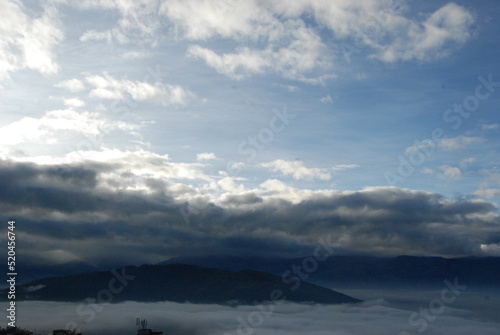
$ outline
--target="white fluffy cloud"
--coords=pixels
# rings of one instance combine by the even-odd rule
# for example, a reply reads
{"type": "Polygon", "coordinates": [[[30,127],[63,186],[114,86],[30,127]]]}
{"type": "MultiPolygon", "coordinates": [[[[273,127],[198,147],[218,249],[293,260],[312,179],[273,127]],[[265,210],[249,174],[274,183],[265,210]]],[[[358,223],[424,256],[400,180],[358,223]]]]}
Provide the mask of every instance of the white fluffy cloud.
{"type": "Polygon", "coordinates": [[[391,43],[386,45],[373,41],[373,46],[380,50],[375,56],[380,59],[387,62],[395,62],[401,60],[405,61],[414,59],[416,60],[425,61],[444,57],[450,54],[454,46],[460,45],[467,41],[471,36],[471,27],[475,20],[474,16],[464,8],[453,3],[449,3],[430,15],[425,21],[421,22],[412,21],[408,19],[399,18],[396,29],[388,33],[395,35],[391,43]]]}
{"type": "Polygon", "coordinates": [[[64,101],[63,101],[66,106],[75,108],[82,107],[85,105],[85,102],[77,98],[67,98],[69,99],[64,99],[64,101]]]}
{"type": "Polygon", "coordinates": [[[482,125],[482,127],[481,128],[485,130],[492,130],[500,128],[500,124],[499,123],[496,123],[492,124],[488,124],[482,125]]]}
{"type": "Polygon", "coordinates": [[[461,178],[461,170],[457,167],[453,167],[449,165],[442,165],[439,167],[442,172],[441,178],[442,177],[446,179],[456,180],[461,178]]]}
{"type": "Polygon", "coordinates": [[[119,12],[119,18],[114,28],[104,31],[88,30],[81,36],[80,40],[84,42],[95,40],[104,40],[108,42],[116,42],[120,44],[130,43],[147,44],[155,46],[160,38],[158,34],[161,24],[157,14],[159,9],[159,0],[144,0],[132,1],[126,0],[122,1],[104,0],[92,0],[90,1],[75,1],[69,2],[74,6],[81,9],[96,9],[115,10],[119,12]]]}
{"type": "Polygon", "coordinates": [[[361,167],[357,164],[340,164],[332,167],[333,170],[336,171],[340,171],[350,169],[358,168],[361,167]]]}
{"type": "MultiPolygon", "coordinates": [[[[88,74],[82,79],[73,78],[55,84],[56,87],[64,89],[74,93],[81,92],[87,90],[89,97],[94,98],[118,100],[125,99],[129,97],[136,101],[148,101],[166,106],[171,105],[181,105],[187,103],[188,100],[195,96],[192,92],[178,85],[174,85],[158,81],[152,82],[136,80],[131,80],[124,78],[118,79],[106,72],[100,74],[88,74]]],[[[86,103],[76,98],[63,100],[67,106],[78,107],[82,106],[86,103]]]]}
{"type": "MultiPolygon", "coordinates": [[[[404,7],[393,1],[296,1],[292,3],[288,1],[234,1],[228,6],[225,1],[215,2],[196,0],[189,1],[175,1],[163,4],[162,12],[178,26],[183,36],[191,40],[204,40],[214,37],[230,38],[236,41],[259,41],[255,48],[237,47],[234,52],[218,52],[195,44],[189,49],[188,54],[203,59],[207,65],[221,73],[234,78],[240,78],[248,74],[257,74],[267,71],[275,71],[290,79],[306,81],[305,73],[331,66],[333,59],[327,56],[337,53],[336,57],[342,57],[348,49],[357,53],[363,48],[370,47],[372,57],[388,62],[416,60],[426,61],[446,56],[458,45],[462,44],[472,36],[470,30],[475,18],[463,7],[450,3],[439,9],[421,22],[403,16],[404,7]],[[326,46],[319,32],[303,21],[303,15],[312,15],[318,24],[328,27],[342,47],[335,45],[326,46]]],[[[318,77],[310,83],[322,83],[318,77]]]]}
{"type": "Polygon", "coordinates": [[[44,74],[54,74],[58,72],[59,66],[56,60],[56,54],[54,49],[64,36],[62,28],[60,26],[59,15],[56,9],[52,6],[48,5],[43,7],[43,12],[32,17],[29,15],[21,2],[8,0],[0,2],[0,11],[2,14],[2,19],[0,25],[0,32],[2,36],[0,43],[0,79],[4,79],[9,78],[9,73],[26,68],[38,71],[44,74]]]}
{"type": "Polygon", "coordinates": [[[489,198],[500,198],[500,189],[493,189],[489,188],[491,189],[483,189],[475,191],[474,194],[482,197],[489,198]]]}
{"type": "Polygon", "coordinates": [[[89,92],[89,96],[105,99],[114,99],[118,100],[124,98],[126,92],[135,100],[139,101],[148,100],[163,104],[163,105],[182,104],[186,103],[189,98],[193,96],[191,92],[178,85],[172,85],[159,82],[152,83],[141,81],[134,81],[126,79],[117,79],[105,72],[101,75],[89,75],[84,79],[88,84],[93,87],[89,92]]]}
{"type": "MultiPolygon", "coordinates": [[[[152,187],[148,183],[148,178],[155,178],[165,180],[179,179],[186,180],[194,180],[198,179],[210,182],[213,180],[202,171],[200,163],[178,163],[170,162],[168,155],[162,155],[143,150],[125,151],[113,149],[98,150],[84,152],[77,155],[73,154],[68,155],[70,161],[74,160],[76,162],[82,159],[116,165],[116,170],[111,173],[106,175],[106,184],[110,187],[115,188],[122,184],[125,185],[123,189],[149,189],[152,187]],[[123,175],[127,176],[124,181],[123,175]]],[[[186,186],[185,192],[192,187],[186,186]]],[[[186,195],[190,195],[188,191],[186,195]]]]}
{"type": "Polygon", "coordinates": [[[81,80],[74,78],[73,79],[69,79],[58,83],[54,86],[61,88],[63,88],[73,93],[79,92],[84,90],[85,89],[85,85],[84,84],[81,80]]]}
{"type": "Polygon", "coordinates": [[[280,24],[264,6],[260,6],[259,2],[254,0],[243,1],[219,0],[212,1],[204,0],[173,0],[162,4],[160,10],[163,15],[173,22],[184,37],[193,40],[205,40],[209,38],[216,37],[239,39],[245,39],[250,38],[256,40],[263,37],[267,37],[275,25],[280,24]]]}
{"type": "Polygon", "coordinates": [[[428,139],[415,144],[407,148],[406,148],[405,152],[408,154],[421,150],[426,150],[431,151],[435,148],[446,151],[455,151],[466,148],[474,144],[482,143],[484,139],[480,137],[473,137],[465,136],[461,135],[456,137],[448,138],[443,139],[437,143],[433,141],[428,139]]]}
{"type": "Polygon", "coordinates": [[[98,40],[115,41],[119,43],[149,43],[155,45],[162,39],[161,26],[168,26],[169,36],[195,42],[188,48],[187,55],[200,59],[221,74],[237,79],[247,76],[265,73],[275,73],[289,79],[301,81],[312,84],[322,84],[325,80],[335,77],[335,65],[350,51],[358,53],[365,48],[371,57],[387,62],[416,60],[423,61],[444,57],[468,40],[472,35],[471,28],[475,20],[474,16],[463,7],[450,2],[421,20],[405,16],[407,7],[394,0],[379,1],[375,0],[354,1],[344,0],[337,1],[321,0],[274,1],[258,0],[241,1],[237,0],[176,0],[161,2],[154,0],[135,1],[91,1],[74,4],[81,9],[99,8],[118,11],[119,17],[114,28],[104,31],[88,30],[81,37],[81,41],[98,40]],[[208,39],[221,38],[232,41],[231,49],[217,50],[203,45],[208,39]],[[334,36],[334,42],[323,35],[325,31],[334,36]],[[308,16],[312,21],[305,21],[308,16]]]}
{"type": "Polygon", "coordinates": [[[197,154],[197,160],[200,161],[214,160],[217,159],[216,155],[213,153],[199,153],[201,154],[197,154]]]}
{"type": "Polygon", "coordinates": [[[277,29],[282,36],[275,41],[268,36],[268,45],[264,48],[252,48],[245,46],[238,47],[234,52],[226,53],[221,53],[196,45],[191,46],[188,50],[188,55],[202,59],[208,65],[220,73],[236,79],[240,79],[249,75],[274,72],[286,78],[317,84],[328,78],[333,77],[333,74],[320,76],[313,78],[307,77],[307,73],[311,72],[320,68],[327,69],[329,64],[326,48],[318,35],[311,29],[306,27],[302,21],[296,20],[290,20],[284,23],[275,23],[283,25],[277,29]]]}
{"type": "Polygon", "coordinates": [[[459,137],[449,138],[443,139],[439,144],[439,148],[448,151],[452,151],[462,149],[468,146],[473,144],[480,143],[484,140],[483,139],[479,137],[478,137],[457,136],[459,137]]]}
{"type": "MultiPolygon", "coordinates": [[[[77,136],[81,136],[85,141],[85,147],[89,146],[95,149],[103,144],[102,139],[105,134],[116,130],[128,133],[134,133],[140,126],[121,121],[110,120],[95,112],[79,112],[69,109],[55,110],[47,112],[40,118],[26,117],[2,127],[0,131],[3,135],[0,140],[0,149],[8,152],[17,150],[16,148],[42,145],[47,147],[47,145],[61,147],[66,149],[70,147],[70,143],[76,144],[82,143],[82,139],[76,140],[77,136]]],[[[77,144],[73,149],[79,149],[77,144]]]]}
{"type": "Polygon", "coordinates": [[[332,103],[333,101],[332,97],[329,95],[325,96],[320,99],[320,102],[325,103],[332,103]]]}
{"type": "Polygon", "coordinates": [[[331,177],[330,173],[325,169],[315,168],[310,168],[306,167],[302,161],[287,161],[279,159],[274,161],[266,163],[262,163],[261,166],[269,169],[273,171],[279,172],[286,176],[292,176],[294,180],[298,180],[305,179],[310,180],[314,179],[329,180],[331,177]]]}

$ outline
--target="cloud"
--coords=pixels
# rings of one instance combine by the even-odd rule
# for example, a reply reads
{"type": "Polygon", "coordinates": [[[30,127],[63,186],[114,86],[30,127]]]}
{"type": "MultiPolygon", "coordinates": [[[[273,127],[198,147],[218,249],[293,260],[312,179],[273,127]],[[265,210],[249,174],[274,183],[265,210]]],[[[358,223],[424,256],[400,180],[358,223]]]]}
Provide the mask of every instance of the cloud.
{"type": "Polygon", "coordinates": [[[121,56],[125,59],[140,59],[145,58],[150,56],[150,52],[148,51],[130,51],[125,53],[121,56]]]}
{"type": "Polygon", "coordinates": [[[287,90],[289,92],[296,92],[300,89],[296,86],[292,85],[287,85],[275,83],[274,86],[283,88],[287,90]]]}
{"type": "Polygon", "coordinates": [[[188,50],[188,55],[194,57],[203,59],[207,65],[213,68],[218,72],[235,79],[241,79],[250,74],[263,73],[265,68],[271,67],[271,61],[266,57],[265,52],[257,51],[246,48],[241,48],[238,53],[218,55],[212,50],[197,45],[195,46],[191,46],[188,50]]]}
{"type": "Polygon", "coordinates": [[[470,145],[483,142],[484,140],[483,138],[477,137],[457,136],[459,137],[449,138],[444,139],[439,143],[438,147],[441,149],[448,151],[453,151],[457,150],[462,149],[470,145]]]}
{"type": "Polygon", "coordinates": [[[482,197],[489,198],[500,198],[500,189],[481,189],[476,191],[475,190],[474,194],[482,197]]]}
{"type": "Polygon", "coordinates": [[[74,78],[73,79],[69,79],[61,82],[55,85],[56,87],[63,88],[73,93],[79,92],[84,90],[85,89],[85,85],[84,84],[81,80],[74,78]]]}
{"type": "MultiPolygon", "coordinates": [[[[106,333],[111,335],[127,333],[134,327],[136,316],[145,315],[149,326],[155,331],[162,331],[167,334],[195,335],[200,334],[287,334],[325,334],[329,332],[337,334],[375,335],[390,334],[399,335],[416,333],[422,326],[421,320],[425,321],[424,316],[419,314],[412,325],[408,319],[415,311],[418,315],[419,305],[428,307],[430,302],[439,298],[439,292],[417,292],[405,291],[394,297],[396,301],[402,299],[402,295],[409,306],[404,309],[396,307],[382,298],[374,299],[361,304],[325,305],[315,305],[284,303],[261,306],[244,306],[234,307],[215,305],[164,302],[154,303],[127,302],[116,304],[99,304],[95,305],[70,303],[28,301],[16,303],[23,312],[18,317],[24,328],[35,331],[43,329],[55,329],[70,323],[77,329],[81,329],[90,334],[106,333]]],[[[440,313],[431,313],[437,310],[432,308],[425,328],[430,334],[463,335],[474,333],[486,335],[498,334],[498,323],[492,318],[486,319],[482,317],[486,308],[479,312],[473,305],[466,305],[469,309],[461,308],[467,295],[467,291],[440,313]],[[481,317],[474,317],[477,313],[481,317]]],[[[392,292],[373,292],[360,291],[361,294],[371,294],[379,298],[392,292]]]]}
{"type": "Polygon", "coordinates": [[[200,161],[214,160],[217,159],[216,155],[213,153],[199,153],[201,154],[197,154],[197,160],[200,161]]]}
{"type": "Polygon", "coordinates": [[[410,153],[425,149],[435,147],[436,145],[433,141],[428,139],[429,140],[420,141],[419,143],[415,143],[415,144],[411,146],[406,148],[405,151],[406,154],[410,154],[410,153]]]}
{"type": "Polygon", "coordinates": [[[500,257],[500,244],[498,243],[494,243],[496,244],[481,244],[481,249],[485,254],[485,255],[497,257],[500,257]]]}
{"type": "Polygon", "coordinates": [[[127,42],[128,40],[125,35],[122,34],[122,33],[115,29],[112,30],[103,32],[100,32],[93,30],[86,31],[80,38],[81,43],[82,42],[95,41],[106,41],[109,43],[114,40],[122,44],[127,42]]]}
{"type": "MultiPolygon", "coordinates": [[[[208,66],[225,75],[237,79],[250,75],[275,71],[287,78],[317,84],[334,77],[334,72],[324,77],[318,75],[306,77],[304,73],[331,68],[337,58],[327,56],[331,47],[324,42],[317,30],[305,26],[302,15],[311,15],[318,23],[326,26],[331,30],[339,42],[356,39],[356,47],[350,47],[359,51],[359,42],[376,51],[371,56],[386,62],[393,62],[401,60],[430,60],[446,56],[469,39],[471,35],[470,29],[475,19],[465,8],[449,3],[433,13],[424,22],[418,22],[402,16],[400,11],[395,10],[394,2],[367,1],[360,3],[345,1],[328,2],[324,1],[296,1],[293,5],[281,1],[265,4],[257,1],[239,2],[229,9],[222,6],[211,5],[198,1],[188,1],[165,4],[163,8],[166,15],[181,26],[187,38],[193,40],[204,40],[218,36],[248,42],[257,39],[268,41],[264,48],[237,47],[236,52],[222,54],[198,45],[191,46],[187,54],[203,59],[208,66]]],[[[336,57],[345,57],[345,52],[337,51],[336,57]]]]}
{"type": "Polygon", "coordinates": [[[357,164],[340,164],[332,167],[333,170],[336,171],[341,171],[349,169],[359,168],[360,166],[357,164]]]}
{"type": "Polygon", "coordinates": [[[60,26],[59,14],[54,6],[48,5],[44,5],[40,14],[36,17],[30,17],[23,5],[19,1],[2,1],[0,5],[0,11],[3,15],[2,24],[0,28],[2,32],[2,40],[0,43],[0,80],[9,78],[9,73],[23,69],[30,69],[38,71],[43,74],[56,74],[59,70],[59,66],[57,63],[54,49],[62,40],[64,36],[63,30],[60,26]]]}
{"type": "MultiPolygon", "coordinates": [[[[252,188],[242,180],[227,176],[211,176],[202,171],[203,163],[172,163],[168,157],[145,151],[108,150],[73,153],[60,158],[41,158],[35,163],[25,158],[17,162],[5,158],[0,161],[0,218],[7,219],[13,217],[22,222],[25,245],[20,253],[37,262],[55,262],[54,249],[61,250],[83,261],[98,264],[120,264],[158,262],[171,256],[208,252],[214,254],[234,253],[253,255],[293,256],[311,253],[320,239],[327,239],[331,247],[340,252],[365,253],[384,255],[404,254],[449,256],[483,254],[479,244],[500,243],[499,219],[496,206],[486,200],[472,199],[449,200],[438,194],[390,187],[377,187],[354,191],[316,190],[298,189],[277,180],[268,180],[252,188]],[[118,249],[124,253],[115,254],[118,249]]],[[[307,168],[298,175],[303,178],[316,176],[317,172],[307,168]]],[[[304,167],[286,163],[282,165],[300,170],[304,167]]]]}
{"type": "Polygon", "coordinates": [[[191,92],[185,89],[180,86],[167,84],[156,82],[152,84],[148,82],[140,81],[135,81],[124,79],[117,79],[105,72],[101,75],[89,75],[84,79],[89,85],[95,87],[89,91],[89,97],[95,97],[103,99],[115,99],[117,100],[125,98],[125,94],[129,94],[134,100],[140,101],[147,100],[159,103],[165,106],[179,104],[185,104],[190,97],[194,96],[191,92]]]}
{"type": "Polygon", "coordinates": [[[500,197],[500,191],[498,187],[500,184],[500,174],[497,169],[493,169],[489,170],[485,170],[481,171],[488,176],[481,182],[478,190],[473,193],[476,195],[482,197],[491,199],[500,197]]]}
{"type": "MultiPolygon", "coordinates": [[[[52,145],[63,142],[63,138],[77,134],[90,138],[102,137],[103,133],[115,130],[132,131],[141,127],[138,125],[134,125],[121,121],[115,121],[105,118],[101,114],[93,112],[78,112],[71,110],[54,110],[45,113],[42,117],[38,118],[26,117],[0,128],[0,132],[5,135],[0,140],[0,147],[13,146],[21,144],[32,144],[39,143],[52,145]]],[[[79,99],[71,102],[78,104],[79,99]]]]}
{"type": "Polygon", "coordinates": [[[481,126],[482,129],[487,130],[491,130],[500,128],[500,124],[498,123],[494,123],[496,124],[486,124],[481,126]]]}
{"type": "Polygon", "coordinates": [[[245,39],[249,37],[256,40],[262,37],[266,37],[278,22],[266,8],[265,6],[261,6],[258,1],[234,1],[234,4],[228,6],[228,1],[222,0],[215,1],[191,0],[184,1],[180,0],[174,0],[167,3],[163,3],[160,9],[161,13],[176,25],[177,29],[181,32],[184,38],[191,40],[206,40],[210,38],[217,37],[239,39],[245,39]]]}
{"type": "Polygon", "coordinates": [[[428,168],[424,168],[423,170],[422,168],[422,173],[427,174],[434,174],[435,171],[432,169],[428,168]]]}
{"type": "Polygon", "coordinates": [[[476,18],[462,6],[450,3],[429,14],[420,21],[413,17],[405,16],[408,7],[391,0],[385,1],[367,0],[362,2],[317,0],[277,1],[251,0],[247,1],[227,0],[208,1],[204,0],[175,0],[166,2],[142,0],[134,2],[120,1],[91,1],[71,4],[81,10],[98,9],[117,12],[117,19],[112,28],[103,31],[88,30],[80,37],[82,41],[104,41],[122,44],[130,43],[156,46],[167,36],[180,40],[184,40],[194,43],[188,48],[187,55],[203,60],[207,66],[233,79],[241,79],[252,75],[277,74],[285,78],[312,84],[321,84],[336,76],[336,66],[346,55],[341,46],[348,45],[358,53],[363,48],[367,48],[370,57],[389,62],[417,60],[424,61],[445,57],[462,45],[472,36],[471,28],[476,18]],[[208,47],[206,42],[222,38],[230,42],[223,51],[208,47]],[[325,38],[325,32],[334,38],[325,38]]]}
{"type": "Polygon", "coordinates": [[[462,169],[464,169],[468,167],[471,164],[477,161],[478,160],[474,157],[468,157],[470,158],[466,158],[461,161],[460,162],[459,164],[462,169]]]}
{"type": "Polygon", "coordinates": [[[39,259],[43,261],[48,261],[49,264],[63,264],[71,262],[79,261],[83,260],[81,258],[65,250],[57,249],[56,249],[44,252],[36,257],[39,259]]]}
{"type": "Polygon", "coordinates": [[[279,159],[272,162],[265,163],[259,164],[263,167],[268,168],[273,171],[277,172],[281,172],[284,176],[292,176],[296,180],[306,179],[309,180],[318,179],[325,180],[329,180],[331,177],[330,173],[325,169],[315,168],[307,168],[302,161],[287,161],[279,159]]]}
{"type": "Polygon", "coordinates": [[[133,43],[136,44],[146,44],[152,46],[156,46],[160,39],[159,31],[161,27],[161,22],[158,17],[159,5],[159,1],[153,0],[125,1],[104,1],[98,1],[70,2],[70,5],[83,10],[101,9],[106,10],[116,10],[119,14],[119,18],[116,23],[115,27],[105,31],[87,30],[80,38],[81,42],[105,40],[109,43],[114,42],[121,44],[133,43]]]}
{"type": "Polygon", "coordinates": [[[225,5],[224,1],[217,3],[198,1],[174,1],[169,3],[165,3],[162,8],[165,15],[182,29],[185,38],[192,40],[205,40],[209,38],[219,37],[232,38],[236,43],[245,42],[245,46],[238,45],[233,52],[220,52],[198,45],[192,45],[188,50],[188,55],[194,57],[202,59],[209,66],[213,68],[218,72],[234,79],[238,79],[257,74],[276,73],[286,78],[301,81],[312,84],[319,84],[334,76],[333,74],[317,75],[314,71],[327,69],[330,64],[327,48],[317,33],[298,18],[286,18],[281,21],[268,5],[255,1],[239,2],[230,7],[225,5]],[[263,45],[255,42],[260,40],[265,41],[263,45]]]}
{"type": "Polygon", "coordinates": [[[276,11],[288,17],[295,17],[305,13],[312,13],[316,20],[331,29],[340,45],[344,47],[344,53],[351,49],[358,54],[364,46],[375,51],[371,56],[386,62],[406,61],[413,60],[427,61],[447,56],[455,49],[467,41],[472,36],[471,29],[476,18],[463,7],[450,3],[442,7],[420,22],[413,18],[403,16],[409,7],[397,1],[365,1],[361,2],[343,1],[337,1],[333,3],[328,1],[295,1],[293,5],[285,1],[274,2],[276,11]]]}
{"type": "Polygon", "coordinates": [[[64,99],[64,103],[67,107],[71,107],[76,108],[85,106],[85,102],[77,98],[67,98],[69,99],[64,99]]]}
{"type": "Polygon", "coordinates": [[[321,98],[320,101],[320,102],[325,103],[332,103],[333,101],[333,100],[330,95],[328,95],[326,96],[321,98]]]}
{"type": "MultiPolygon", "coordinates": [[[[74,93],[88,90],[89,97],[95,98],[120,100],[128,98],[128,96],[137,101],[148,101],[166,106],[186,104],[188,100],[195,96],[192,92],[178,85],[173,85],[157,81],[153,83],[145,81],[122,79],[118,79],[105,72],[101,74],[87,74],[82,80],[75,78],[70,79],[57,83],[56,87],[62,88],[74,93]]],[[[74,98],[65,100],[66,105],[74,107],[82,107],[83,101],[74,98]]]]}
{"type": "Polygon", "coordinates": [[[453,167],[449,165],[442,165],[438,168],[442,171],[442,173],[441,177],[446,178],[444,179],[456,180],[461,178],[461,170],[457,167],[453,167]]]}
{"type": "Polygon", "coordinates": [[[406,148],[405,152],[408,154],[421,150],[425,152],[426,151],[432,151],[436,147],[439,149],[446,151],[455,151],[466,148],[474,144],[480,143],[484,141],[484,139],[479,137],[458,136],[451,138],[446,138],[442,139],[438,144],[433,141],[428,139],[428,140],[421,141],[407,148],[406,148]]]}
{"type": "Polygon", "coordinates": [[[253,49],[245,46],[237,48],[236,52],[219,54],[212,50],[198,45],[191,46],[186,53],[190,56],[202,59],[209,66],[213,68],[218,72],[234,79],[241,79],[256,74],[261,74],[274,72],[286,78],[301,81],[312,84],[318,84],[323,83],[326,79],[333,78],[333,74],[309,77],[306,74],[311,71],[328,65],[326,57],[321,50],[325,48],[319,38],[305,28],[301,30],[296,33],[304,40],[296,40],[292,41],[287,45],[271,45],[264,49],[253,49]]]}
{"type": "Polygon", "coordinates": [[[475,17],[463,7],[452,3],[448,3],[433,13],[423,22],[417,22],[404,18],[398,18],[392,31],[388,32],[392,36],[391,43],[385,44],[377,41],[371,40],[367,43],[372,43],[373,47],[380,50],[373,56],[387,62],[406,61],[411,60],[428,61],[448,56],[454,49],[460,46],[468,40],[472,35],[472,26],[475,21],[475,17]]]}
{"type": "Polygon", "coordinates": [[[123,185],[128,185],[126,188],[132,185],[131,189],[139,189],[141,184],[145,183],[145,189],[155,188],[154,184],[148,185],[148,178],[169,180],[176,179],[181,179],[190,180],[199,179],[207,181],[213,180],[200,169],[203,164],[197,163],[177,163],[169,162],[169,156],[159,154],[144,150],[138,150],[134,151],[128,150],[124,151],[117,149],[108,149],[104,148],[103,150],[91,150],[77,154],[73,153],[68,154],[63,161],[76,163],[83,159],[103,164],[109,164],[115,167],[116,171],[115,175],[109,175],[105,178],[117,179],[109,183],[110,188],[119,187],[123,181],[123,185]]]}

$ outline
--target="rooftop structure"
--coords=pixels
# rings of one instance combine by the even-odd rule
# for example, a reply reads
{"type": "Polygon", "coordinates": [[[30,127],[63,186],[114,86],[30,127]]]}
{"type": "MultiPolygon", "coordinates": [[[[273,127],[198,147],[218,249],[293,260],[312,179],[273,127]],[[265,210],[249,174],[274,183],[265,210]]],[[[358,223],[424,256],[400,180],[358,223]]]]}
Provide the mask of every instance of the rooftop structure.
{"type": "Polygon", "coordinates": [[[53,335],[82,335],[82,333],[77,333],[71,330],[63,329],[55,329],[57,330],[53,330],[53,335]]]}
{"type": "Polygon", "coordinates": [[[136,326],[140,327],[139,328],[137,332],[137,335],[163,335],[163,332],[156,332],[151,330],[153,329],[146,328],[147,326],[147,320],[138,318],[136,320],[136,326]]]}

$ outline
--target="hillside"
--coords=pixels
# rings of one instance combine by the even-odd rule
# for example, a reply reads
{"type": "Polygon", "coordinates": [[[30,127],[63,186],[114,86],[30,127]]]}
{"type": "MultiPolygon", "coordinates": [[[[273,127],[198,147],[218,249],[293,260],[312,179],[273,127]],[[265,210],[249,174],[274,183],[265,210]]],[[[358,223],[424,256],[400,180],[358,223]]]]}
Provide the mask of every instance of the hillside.
{"type": "Polygon", "coordinates": [[[284,298],[288,301],[303,303],[315,303],[334,304],[359,302],[359,300],[320,286],[304,282],[291,282],[285,283],[280,276],[262,272],[247,270],[238,272],[180,264],[171,265],[143,265],[139,267],[131,266],[113,271],[87,273],[78,275],[47,278],[34,281],[19,287],[19,293],[18,300],[81,301],[88,299],[95,299],[99,302],[108,302],[134,301],[147,302],[166,301],[200,303],[213,303],[224,304],[229,302],[233,304],[250,304],[270,300],[272,292],[282,292],[278,299],[284,298]]]}

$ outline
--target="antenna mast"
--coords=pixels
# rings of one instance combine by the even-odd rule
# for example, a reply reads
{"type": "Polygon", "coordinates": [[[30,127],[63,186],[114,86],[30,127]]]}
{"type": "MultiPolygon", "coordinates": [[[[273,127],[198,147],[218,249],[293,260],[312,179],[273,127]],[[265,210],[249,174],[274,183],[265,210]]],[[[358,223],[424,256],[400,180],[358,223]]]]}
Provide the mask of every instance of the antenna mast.
{"type": "Polygon", "coordinates": [[[144,329],[146,329],[147,325],[147,320],[145,319],[140,318],[136,318],[136,327],[137,325],[139,330],[144,329]]]}

